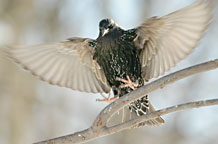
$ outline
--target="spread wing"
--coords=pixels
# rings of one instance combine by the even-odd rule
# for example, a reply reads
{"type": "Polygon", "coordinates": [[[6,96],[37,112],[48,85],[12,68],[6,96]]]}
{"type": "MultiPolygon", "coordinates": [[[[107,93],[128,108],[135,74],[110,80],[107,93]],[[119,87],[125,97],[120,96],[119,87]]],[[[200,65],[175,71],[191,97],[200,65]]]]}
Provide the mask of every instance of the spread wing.
{"type": "Polygon", "coordinates": [[[149,19],[136,29],[137,36],[135,39],[135,44],[138,48],[143,50],[140,56],[141,61],[142,65],[143,75],[144,79],[147,80],[157,77],[161,75],[168,70],[176,65],[176,63],[183,59],[192,52],[192,51],[197,45],[202,36],[211,20],[211,13],[210,2],[202,0],[196,2],[191,5],[167,15],[160,18],[153,17],[149,19]]]}
{"type": "Polygon", "coordinates": [[[17,63],[21,65],[25,69],[29,71],[34,75],[38,76],[42,80],[50,83],[51,84],[60,86],[70,88],[74,90],[78,90],[84,92],[94,93],[103,92],[107,93],[111,90],[107,83],[106,78],[103,72],[98,64],[92,59],[93,53],[93,48],[89,46],[88,42],[92,40],[90,39],[77,38],[73,38],[68,41],[64,42],[48,44],[44,45],[26,46],[21,46],[9,47],[7,50],[8,55],[17,63]]]}

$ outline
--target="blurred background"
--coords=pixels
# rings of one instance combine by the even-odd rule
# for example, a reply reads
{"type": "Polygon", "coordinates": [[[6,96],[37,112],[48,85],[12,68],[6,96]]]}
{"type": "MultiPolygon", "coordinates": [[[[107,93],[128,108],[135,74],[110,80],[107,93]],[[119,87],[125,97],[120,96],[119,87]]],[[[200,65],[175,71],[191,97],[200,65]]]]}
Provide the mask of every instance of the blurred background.
{"type": "MultiPolygon", "coordinates": [[[[98,34],[98,23],[103,18],[112,18],[119,24],[126,29],[133,28],[141,24],[143,21],[152,16],[162,16],[192,3],[194,0],[88,0],[0,0],[0,46],[11,44],[35,44],[61,41],[73,36],[82,37],[96,38],[98,34]]],[[[98,114],[107,104],[105,103],[99,103],[94,101],[101,96],[92,94],[83,93],[64,88],[53,86],[39,80],[13,63],[0,53],[0,144],[27,144],[51,138],[68,134],[88,128],[92,123],[98,114]]],[[[104,137],[87,143],[90,144],[142,144],[158,144],[162,143],[171,144],[218,144],[218,106],[210,107],[190,110],[171,114],[164,116],[166,123],[159,127],[148,127],[120,132],[110,136],[104,137]]],[[[218,70],[208,72],[196,75],[177,82],[154,92],[150,94],[150,98],[157,109],[166,107],[186,102],[216,98],[218,97],[218,70]]],[[[218,58],[218,1],[214,0],[214,19],[205,36],[196,50],[187,58],[170,71],[171,72],[199,63],[218,58]]]]}

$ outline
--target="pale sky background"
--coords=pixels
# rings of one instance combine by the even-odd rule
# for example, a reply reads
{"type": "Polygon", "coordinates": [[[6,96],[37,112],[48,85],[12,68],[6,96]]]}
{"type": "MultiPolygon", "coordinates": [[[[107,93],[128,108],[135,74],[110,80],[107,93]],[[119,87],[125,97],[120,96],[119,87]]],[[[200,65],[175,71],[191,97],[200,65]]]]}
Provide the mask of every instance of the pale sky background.
{"type": "MultiPolygon", "coordinates": [[[[101,19],[106,18],[113,18],[118,24],[127,29],[133,28],[140,25],[143,21],[152,16],[162,16],[194,2],[194,0],[89,0],[0,0],[0,45],[17,44],[35,44],[62,41],[70,37],[86,37],[95,39],[98,34],[98,24],[101,19]]],[[[27,144],[50,138],[64,135],[88,128],[92,123],[97,115],[107,104],[94,101],[101,96],[73,91],[70,89],[53,86],[39,80],[10,61],[0,54],[0,144],[27,144]]],[[[161,143],[172,144],[214,144],[218,143],[218,124],[218,105],[212,107],[202,108],[175,113],[164,116],[166,123],[159,127],[148,127],[120,132],[113,135],[105,137],[90,142],[87,144],[133,144],[157,144],[161,143]]],[[[154,92],[150,94],[150,98],[157,109],[166,107],[186,102],[216,98],[218,97],[218,70],[214,70],[184,79],[154,92]]],[[[218,1],[215,0],[214,19],[208,30],[197,49],[187,58],[170,71],[171,72],[203,62],[218,58],[218,1]]]]}

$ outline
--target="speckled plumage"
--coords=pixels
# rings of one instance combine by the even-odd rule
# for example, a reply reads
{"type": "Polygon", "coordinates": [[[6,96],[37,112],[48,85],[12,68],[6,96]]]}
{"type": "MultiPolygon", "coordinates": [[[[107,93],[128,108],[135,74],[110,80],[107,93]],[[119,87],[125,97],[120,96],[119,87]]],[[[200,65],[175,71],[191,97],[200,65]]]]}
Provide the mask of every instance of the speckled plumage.
{"type": "MultiPolygon", "coordinates": [[[[118,95],[119,97],[127,93],[132,89],[128,88],[122,88],[124,89],[119,88],[123,82],[117,81],[117,78],[121,78],[126,79],[127,75],[129,76],[132,81],[137,82],[141,85],[143,85],[143,81],[144,81],[141,75],[142,74],[140,61],[139,56],[140,50],[138,50],[135,46],[133,42],[134,36],[132,39],[128,39],[128,33],[125,31],[119,28],[118,28],[102,37],[98,38],[96,48],[95,46],[94,58],[102,68],[106,76],[108,82],[110,86],[114,88],[114,91],[118,90],[118,95]]],[[[115,94],[117,93],[116,91],[115,94]]]]}

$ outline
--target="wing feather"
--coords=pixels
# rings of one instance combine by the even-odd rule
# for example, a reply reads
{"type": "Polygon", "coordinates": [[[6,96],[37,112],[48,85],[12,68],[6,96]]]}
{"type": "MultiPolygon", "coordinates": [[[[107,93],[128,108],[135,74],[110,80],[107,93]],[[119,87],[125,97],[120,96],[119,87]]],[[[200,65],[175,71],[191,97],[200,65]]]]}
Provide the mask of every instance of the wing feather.
{"type": "Polygon", "coordinates": [[[8,55],[17,63],[21,65],[22,67],[38,77],[42,80],[54,85],[58,85],[58,86],[70,88],[74,90],[78,90],[83,92],[96,93],[103,92],[107,93],[111,90],[107,83],[106,78],[103,72],[98,64],[92,59],[93,53],[93,48],[88,45],[88,42],[92,40],[88,39],[78,38],[71,38],[69,41],[44,45],[26,46],[14,46],[8,48],[7,51],[8,55]]]}
{"type": "Polygon", "coordinates": [[[162,17],[161,18],[153,17],[149,19],[136,29],[137,36],[134,41],[137,48],[142,49],[140,57],[142,66],[143,76],[145,80],[149,80],[149,79],[157,77],[163,74],[171,68],[173,67],[180,61],[190,54],[197,45],[202,37],[208,25],[211,21],[211,2],[203,0],[199,0],[191,5],[170,14],[162,17]]]}

